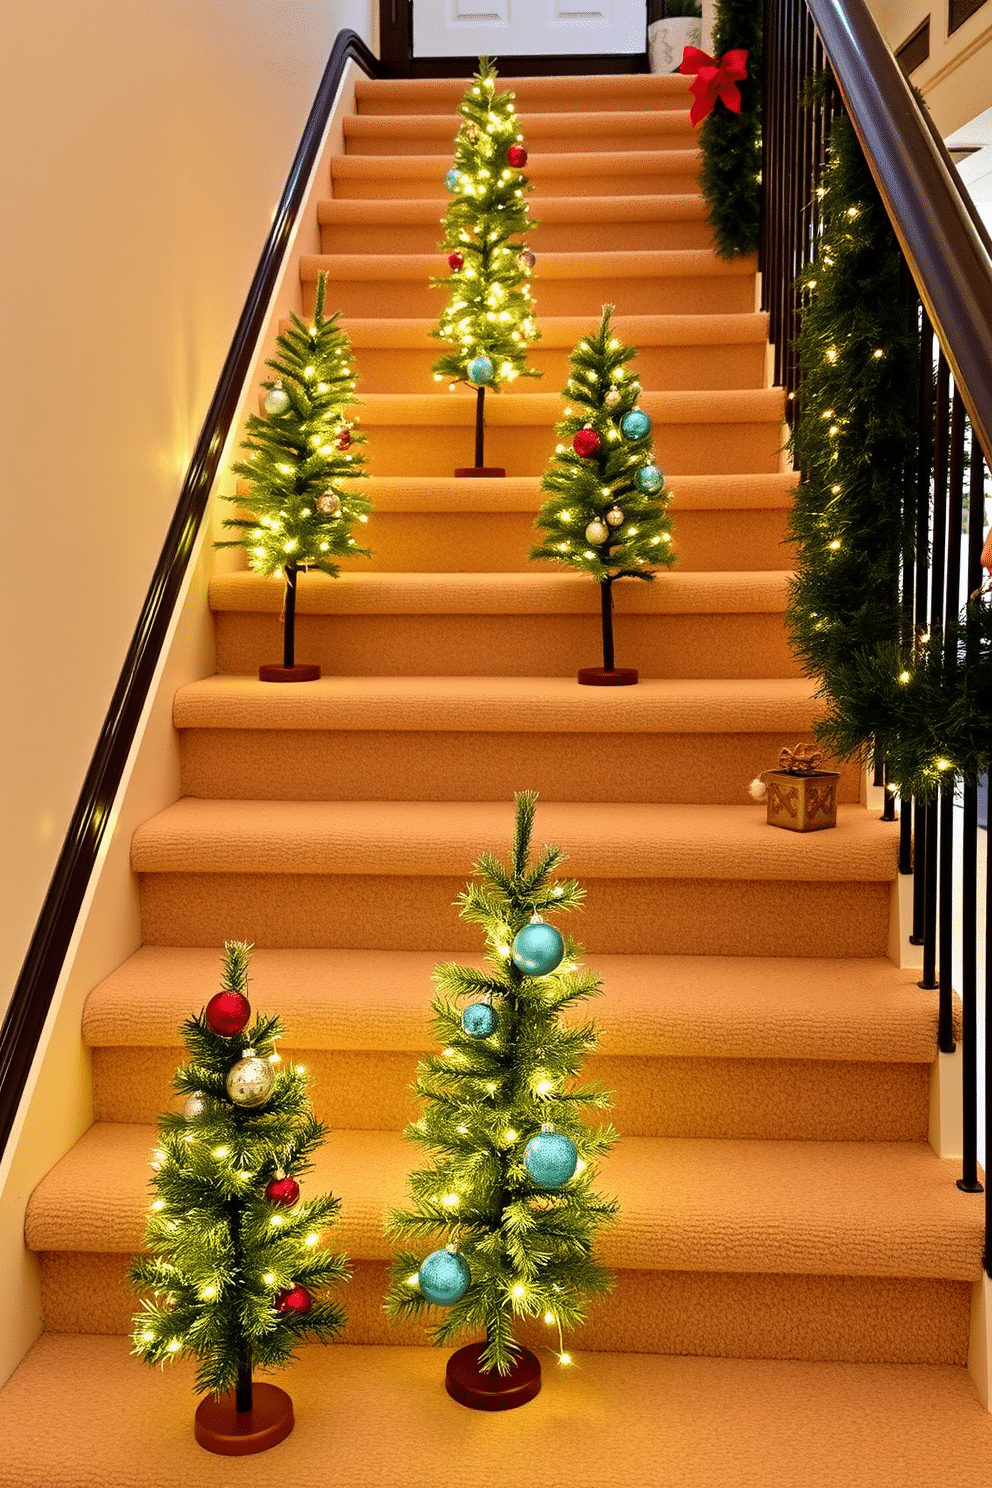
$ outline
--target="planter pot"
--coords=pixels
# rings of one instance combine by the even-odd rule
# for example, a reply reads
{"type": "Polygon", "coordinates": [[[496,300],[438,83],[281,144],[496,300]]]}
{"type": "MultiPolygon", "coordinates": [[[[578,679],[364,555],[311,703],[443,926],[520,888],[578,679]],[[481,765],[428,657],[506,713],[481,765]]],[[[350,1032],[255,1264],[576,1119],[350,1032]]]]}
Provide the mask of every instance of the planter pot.
{"type": "Polygon", "coordinates": [[[651,23],[648,29],[648,42],[650,71],[655,74],[678,72],[681,64],[684,48],[689,44],[700,48],[702,33],[702,19],[692,17],[670,17],[651,23]]]}
{"type": "Polygon", "coordinates": [[[808,775],[795,775],[782,771],[765,771],[762,777],[767,787],[767,822],[772,825],[800,832],[814,831],[836,826],[838,772],[818,772],[808,775]]]}

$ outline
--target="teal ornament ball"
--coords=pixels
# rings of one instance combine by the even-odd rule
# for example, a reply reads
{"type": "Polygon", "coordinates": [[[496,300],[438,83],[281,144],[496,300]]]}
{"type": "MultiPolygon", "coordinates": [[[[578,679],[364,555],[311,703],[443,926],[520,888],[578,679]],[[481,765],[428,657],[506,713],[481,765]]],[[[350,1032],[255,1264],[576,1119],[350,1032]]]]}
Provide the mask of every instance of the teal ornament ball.
{"type": "Polygon", "coordinates": [[[561,934],[555,927],[541,920],[535,920],[524,926],[515,936],[511,949],[511,958],[518,969],[531,976],[544,976],[554,971],[564,958],[565,946],[561,934]]]}
{"type": "Polygon", "coordinates": [[[451,1306],[458,1302],[468,1290],[471,1280],[470,1270],[463,1256],[447,1248],[433,1252],[424,1259],[419,1269],[419,1288],[424,1297],[434,1305],[451,1306]]]}
{"type": "Polygon", "coordinates": [[[493,377],[494,369],[492,361],[487,356],[477,356],[468,362],[467,373],[469,382],[477,385],[490,383],[493,377]]]}
{"type": "Polygon", "coordinates": [[[642,467],[637,473],[635,478],[636,484],[641,491],[648,494],[653,494],[659,491],[664,485],[664,473],[654,464],[649,464],[642,467]]]}
{"type": "Polygon", "coordinates": [[[473,1038],[482,1039],[491,1035],[497,1026],[498,1016],[491,1004],[484,1002],[467,1005],[463,1012],[462,1021],[464,1030],[473,1038]]]}
{"type": "Polygon", "coordinates": [[[647,436],[651,429],[652,422],[649,416],[640,409],[634,409],[623,417],[621,424],[622,433],[630,440],[640,440],[647,436]]]}
{"type": "Polygon", "coordinates": [[[463,178],[462,172],[453,167],[447,173],[444,179],[444,184],[447,190],[453,193],[458,193],[463,178]]]}
{"type": "Polygon", "coordinates": [[[567,1182],[575,1173],[578,1160],[577,1149],[570,1139],[550,1126],[542,1127],[541,1133],[530,1140],[525,1149],[524,1160],[528,1175],[535,1184],[543,1188],[556,1188],[567,1182]]]}

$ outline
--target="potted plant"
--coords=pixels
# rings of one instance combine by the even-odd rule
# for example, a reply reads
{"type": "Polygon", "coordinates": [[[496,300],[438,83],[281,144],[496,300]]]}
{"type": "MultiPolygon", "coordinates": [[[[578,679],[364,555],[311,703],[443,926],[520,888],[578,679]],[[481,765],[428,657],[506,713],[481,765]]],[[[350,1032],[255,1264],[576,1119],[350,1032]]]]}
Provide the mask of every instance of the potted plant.
{"type": "Polygon", "coordinates": [[[837,784],[841,772],[823,771],[818,768],[823,759],[823,751],[811,745],[797,744],[794,749],[782,748],[777,769],[764,771],[751,782],[750,793],[754,800],[766,800],[768,824],[800,832],[814,831],[836,826],[837,804],[837,784]]]}
{"type": "Polygon", "coordinates": [[[689,45],[700,47],[702,38],[702,14],[700,0],[648,0],[648,47],[651,73],[678,73],[685,47],[689,45]]]}

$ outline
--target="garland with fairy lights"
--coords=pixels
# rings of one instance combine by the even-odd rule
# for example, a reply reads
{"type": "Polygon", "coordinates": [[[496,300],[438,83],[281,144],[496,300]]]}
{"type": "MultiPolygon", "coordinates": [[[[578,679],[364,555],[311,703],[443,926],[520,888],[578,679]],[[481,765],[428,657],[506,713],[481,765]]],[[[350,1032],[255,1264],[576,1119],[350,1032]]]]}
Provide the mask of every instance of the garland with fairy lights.
{"type": "Polygon", "coordinates": [[[747,77],[738,83],[741,108],[737,114],[718,101],[702,122],[700,133],[701,164],[700,184],[717,253],[726,259],[758,252],[760,241],[762,150],[762,7],[753,0],[718,0],[712,42],[716,58],[739,48],[747,51],[747,77]]]}
{"type": "Polygon", "coordinates": [[[922,628],[912,639],[902,635],[899,582],[901,556],[912,553],[918,432],[918,344],[906,310],[899,247],[850,123],[838,114],[831,135],[830,161],[821,190],[825,225],[816,261],[801,280],[806,302],[796,346],[801,374],[799,412],[790,448],[803,475],[790,520],[790,535],[799,545],[798,573],[792,582],[787,619],[793,645],[811,674],[819,676],[832,712],[814,731],[837,755],[884,758],[903,795],[928,796],[960,775],[973,781],[989,761],[989,606],[979,600],[942,635],[922,628]]]}

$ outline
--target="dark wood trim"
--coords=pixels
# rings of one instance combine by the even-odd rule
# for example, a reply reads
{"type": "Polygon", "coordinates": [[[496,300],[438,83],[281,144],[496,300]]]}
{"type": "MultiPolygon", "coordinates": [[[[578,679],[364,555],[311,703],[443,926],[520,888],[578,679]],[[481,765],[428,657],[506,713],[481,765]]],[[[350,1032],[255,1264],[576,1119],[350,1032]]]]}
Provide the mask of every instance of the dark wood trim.
{"type": "Polygon", "coordinates": [[[255,352],[293,227],[298,216],[346,64],[350,58],[369,76],[382,76],[382,66],[355,31],[343,30],[336,37],[212,400],[190,462],[175,511],[22,968],[0,1032],[0,1154],[9,1138],[112,810],[226,442],[255,352]]]}

